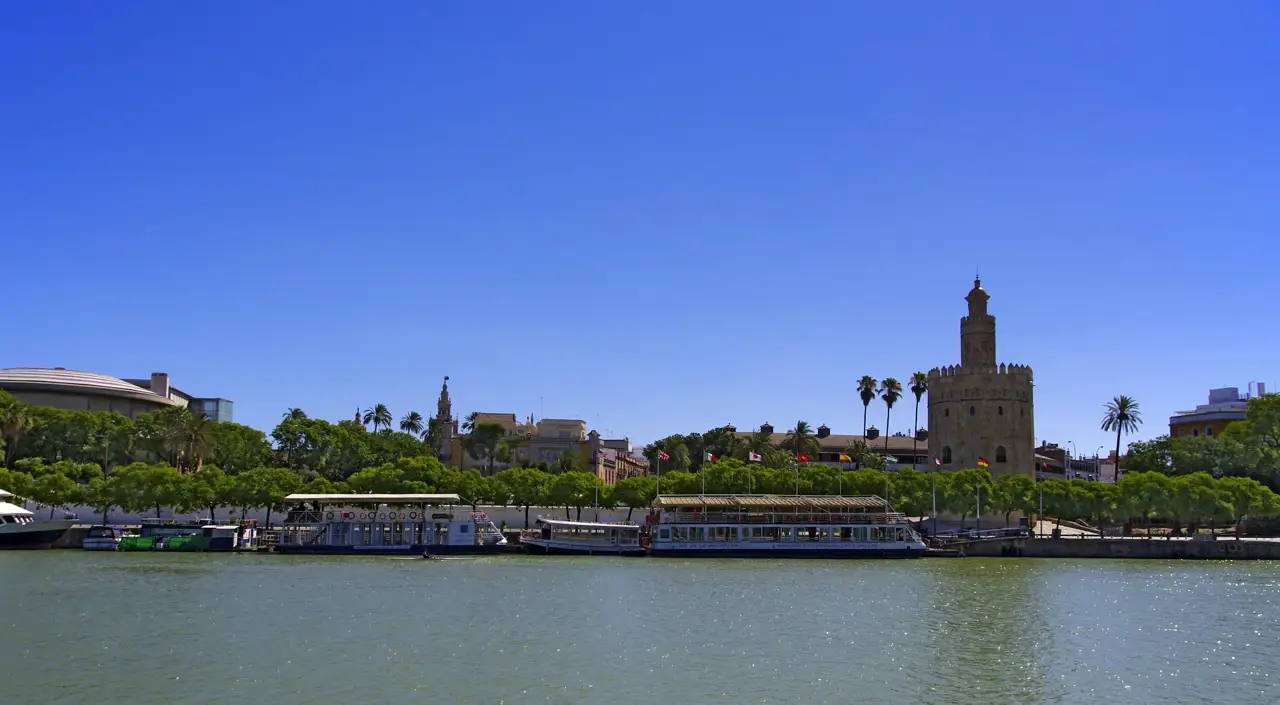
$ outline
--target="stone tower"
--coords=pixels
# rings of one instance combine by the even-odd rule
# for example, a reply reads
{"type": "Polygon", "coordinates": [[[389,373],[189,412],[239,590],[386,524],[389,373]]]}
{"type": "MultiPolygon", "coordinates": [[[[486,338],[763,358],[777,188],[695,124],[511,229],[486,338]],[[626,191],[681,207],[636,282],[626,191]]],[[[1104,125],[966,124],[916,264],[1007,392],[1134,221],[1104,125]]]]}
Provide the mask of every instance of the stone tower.
{"type": "Polygon", "coordinates": [[[440,429],[441,437],[441,449],[440,453],[441,459],[446,462],[452,457],[453,440],[458,434],[458,421],[452,417],[451,408],[451,400],[448,388],[449,377],[445,375],[437,406],[437,413],[435,417],[440,429]]]}
{"type": "Polygon", "coordinates": [[[990,295],[982,288],[980,280],[975,280],[973,288],[967,295],[968,315],[963,317],[960,324],[961,364],[935,368],[929,371],[928,412],[929,447],[932,455],[941,460],[943,469],[950,470],[978,467],[978,457],[987,460],[992,475],[1020,473],[1035,477],[1034,443],[1033,375],[1031,367],[996,362],[995,318],[986,310],[990,295]]]}

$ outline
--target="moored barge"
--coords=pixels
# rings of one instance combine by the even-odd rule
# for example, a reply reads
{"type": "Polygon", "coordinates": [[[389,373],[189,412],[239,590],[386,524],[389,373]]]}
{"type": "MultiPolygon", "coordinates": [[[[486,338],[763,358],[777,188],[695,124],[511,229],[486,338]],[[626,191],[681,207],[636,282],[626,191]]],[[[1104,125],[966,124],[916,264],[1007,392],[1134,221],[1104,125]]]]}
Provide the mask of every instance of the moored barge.
{"type": "Polygon", "coordinates": [[[641,528],[637,525],[629,523],[590,522],[562,520],[540,517],[533,528],[521,532],[520,542],[530,554],[567,555],[606,555],[643,556],[646,552],[640,541],[641,528]]]}
{"type": "Polygon", "coordinates": [[[468,507],[454,508],[462,502],[458,494],[295,494],[284,498],[288,508],[276,550],[282,553],[299,554],[392,555],[481,554],[502,552],[508,541],[485,513],[473,511],[468,507]]]}
{"type": "Polygon", "coordinates": [[[903,514],[890,511],[883,499],[872,496],[736,495],[667,495],[656,498],[646,519],[651,531],[650,553],[654,556],[867,558],[917,558],[924,554],[926,545],[903,514]]]}

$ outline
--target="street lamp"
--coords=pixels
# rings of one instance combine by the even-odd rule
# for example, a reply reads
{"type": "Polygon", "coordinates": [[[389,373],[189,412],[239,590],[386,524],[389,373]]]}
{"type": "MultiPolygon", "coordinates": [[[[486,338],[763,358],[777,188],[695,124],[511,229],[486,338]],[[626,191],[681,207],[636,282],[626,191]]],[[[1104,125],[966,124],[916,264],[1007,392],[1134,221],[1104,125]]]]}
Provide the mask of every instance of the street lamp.
{"type": "MultiPolygon", "coordinates": [[[[933,530],[932,534],[937,535],[937,513],[936,490],[936,476],[937,468],[936,464],[926,461],[926,465],[929,469],[931,478],[932,515],[933,530]]],[[[917,428],[914,439],[918,442],[924,442],[928,440],[929,434],[927,430],[917,428]]],[[[915,460],[913,455],[913,461],[915,460]]]]}

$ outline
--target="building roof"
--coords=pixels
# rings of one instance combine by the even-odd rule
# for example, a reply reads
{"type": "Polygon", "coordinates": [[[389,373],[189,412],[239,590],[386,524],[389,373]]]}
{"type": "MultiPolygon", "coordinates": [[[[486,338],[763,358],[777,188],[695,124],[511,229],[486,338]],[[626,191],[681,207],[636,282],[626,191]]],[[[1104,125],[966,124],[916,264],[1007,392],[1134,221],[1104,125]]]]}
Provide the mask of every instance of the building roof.
{"type": "MultiPolygon", "coordinates": [[[[832,434],[824,438],[818,439],[823,452],[839,453],[856,441],[865,440],[872,452],[885,452],[886,436],[882,435],[873,440],[868,440],[862,435],[832,434]]],[[[923,454],[928,452],[928,441],[916,441],[910,436],[888,436],[888,450],[889,454],[907,452],[916,449],[923,454]]],[[[771,442],[775,445],[779,445],[786,439],[788,434],[774,432],[771,436],[771,442]]],[[[741,438],[748,438],[754,436],[756,432],[748,431],[737,431],[736,435],[741,438]]]]}
{"type": "Polygon", "coordinates": [[[286,497],[284,501],[295,502],[322,501],[327,502],[387,503],[428,503],[453,504],[460,503],[460,496],[456,494],[291,494],[286,497]]]}
{"type": "Polygon", "coordinates": [[[883,507],[884,499],[873,495],[863,496],[823,496],[758,494],[756,495],[666,495],[657,497],[654,502],[655,507],[782,507],[795,508],[802,507],[823,510],[868,507],[883,507]]]}
{"type": "Polygon", "coordinates": [[[176,405],[177,402],[121,379],[102,374],[58,368],[0,368],[0,389],[13,390],[27,389],[32,390],[53,391],[133,398],[165,405],[176,405]]]}
{"type": "Polygon", "coordinates": [[[7,502],[0,501],[0,515],[13,516],[33,516],[32,512],[21,507],[7,502]]]}

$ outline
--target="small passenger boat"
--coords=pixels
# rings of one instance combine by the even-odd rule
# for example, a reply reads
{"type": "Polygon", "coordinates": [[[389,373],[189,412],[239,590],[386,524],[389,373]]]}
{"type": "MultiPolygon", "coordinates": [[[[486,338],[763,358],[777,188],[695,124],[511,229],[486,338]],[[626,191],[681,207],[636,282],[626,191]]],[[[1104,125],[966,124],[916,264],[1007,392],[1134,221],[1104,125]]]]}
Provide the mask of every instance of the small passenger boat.
{"type": "Polygon", "coordinates": [[[828,558],[861,557],[921,557],[927,547],[903,514],[889,511],[884,500],[874,496],[732,495],[669,495],[656,498],[646,519],[652,533],[651,556],[769,557],[817,557],[828,558]]]}
{"type": "Polygon", "coordinates": [[[646,551],[640,544],[640,527],[630,523],[609,523],[560,520],[539,517],[534,528],[521,532],[520,541],[529,553],[542,554],[605,555],[643,556],[646,551]]]}
{"type": "Polygon", "coordinates": [[[507,541],[497,526],[482,512],[471,511],[469,507],[454,508],[462,502],[458,494],[295,494],[284,498],[288,508],[276,550],[282,553],[305,554],[421,555],[498,553],[504,551],[507,541]]]}
{"type": "Polygon", "coordinates": [[[92,551],[116,551],[125,531],[111,526],[93,526],[88,529],[83,541],[82,549],[92,551]]]}
{"type": "Polygon", "coordinates": [[[149,551],[214,552],[253,548],[256,544],[257,529],[256,522],[242,522],[238,524],[218,524],[214,519],[202,519],[191,521],[157,518],[141,518],[138,533],[126,533],[119,542],[117,550],[128,552],[149,551]]]}
{"type": "Polygon", "coordinates": [[[5,490],[0,490],[0,549],[50,549],[75,523],[71,520],[39,520],[32,511],[4,500],[16,497],[5,490]]]}

